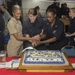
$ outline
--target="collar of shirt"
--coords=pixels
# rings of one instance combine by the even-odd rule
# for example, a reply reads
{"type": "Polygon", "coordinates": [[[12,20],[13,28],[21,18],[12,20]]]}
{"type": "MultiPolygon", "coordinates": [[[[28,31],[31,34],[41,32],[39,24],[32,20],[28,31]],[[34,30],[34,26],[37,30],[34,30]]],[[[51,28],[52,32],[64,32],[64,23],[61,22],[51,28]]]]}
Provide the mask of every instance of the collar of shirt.
{"type": "Polygon", "coordinates": [[[19,20],[16,20],[13,16],[12,19],[11,17],[12,21],[18,24],[19,24],[19,20]]]}
{"type": "MultiPolygon", "coordinates": [[[[57,20],[56,20],[54,25],[53,28],[57,28],[58,27],[57,24],[57,20]]],[[[51,29],[51,24],[47,19],[47,25],[50,26],[51,29]]]]}
{"type": "Polygon", "coordinates": [[[35,23],[31,23],[30,18],[29,20],[30,24],[32,24],[35,25],[37,21],[37,17],[35,21],[33,22],[35,23]]]}

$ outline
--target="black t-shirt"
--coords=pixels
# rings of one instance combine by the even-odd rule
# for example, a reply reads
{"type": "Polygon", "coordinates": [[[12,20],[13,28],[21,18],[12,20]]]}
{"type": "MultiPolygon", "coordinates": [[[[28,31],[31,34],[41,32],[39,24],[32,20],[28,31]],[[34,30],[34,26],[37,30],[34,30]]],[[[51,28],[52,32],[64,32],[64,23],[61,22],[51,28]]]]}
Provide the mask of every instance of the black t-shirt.
{"type": "Polygon", "coordinates": [[[4,31],[5,23],[3,18],[1,14],[0,15],[0,31],[3,32],[4,31]]]}
{"type": "Polygon", "coordinates": [[[75,16],[71,21],[68,31],[70,33],[74,33],[75,31],[75,16]]]}
{"type": "Polygon", "coordinates": [[[52,37],[56,37],[58,39],[56,40],[61,40],[65,39],[64,26],[64,25],[61,21],[57,20],[56,20],[54,25],[51,29],[51,27],[50,23],[46,23],[45,29],[47,37],[52,38],[52,37]]]}
{"type": "Polygon", "coordinates": [[[30,19],[28,19],[24,22],[23,27],[23,35],[29,34],[30,36],[31,37],[41,33],[42,29],[44,29],[44,20],[43,22],[42,18],[37,18],[35,22],[33,23],[30,22],[30,19]]]}
{"type": "MultiPolygon", "coordinates": [[[[30,19],[28,19],[24,22],[23,27],[23,34],[24,36],[28,34],[29,34],[30,37],[32,37],[41,33],[42,29],[44,29],[44,24],[45,24],[41,17],[37,17],[36,21],[33,23],[30,22],[30,19]]],[[[34,47],[38,50],[45,50],[46,49],[45,44],[42,44],[36,47],[34,47]]],[[[29,46],[33,46],[32,45],[30,42],[26,41],[25,41],[23,45],[24,49],[25,48],[29,46]]],[[[42,40],[43,40],[43,39],[42,38],[42,40]]]]}
{"type": "MultiPolygon", "coordinates": [[[[72,34],[73,33],[75,32],[75,16],[71,21],[69,26],[68,33],[72,34]]],[[[73,37],[70,37],[70,45],[73,45],[74,47],[75,43],[74,45],[75,41],[74,40],[75,36],[71,36],[73,37]]]]}
{"type": "Polygon", "coordinates": [[[4,41],[3,43],[4,39],[4,37],[3,30],[4,32],[5,23],[3,18],[1,14],[0,15],[0,50],[3,50],[4,48],[4,41]]]}
{"type": "Polygon", "coordinates": [[[64,31],[64,25],[61,21],[57,20],[56,20],[54,25],[51,29],[51,24],[48,22],[46,23],[45,30],[48,40],[49,39],[53,37],[56,37],[58,39],[54,42],[52,44],[51,42],[49,46],[50,48],[48,49],[55,49],[53,50],[60,49],[67,44],[67,42],[64,31]]]}

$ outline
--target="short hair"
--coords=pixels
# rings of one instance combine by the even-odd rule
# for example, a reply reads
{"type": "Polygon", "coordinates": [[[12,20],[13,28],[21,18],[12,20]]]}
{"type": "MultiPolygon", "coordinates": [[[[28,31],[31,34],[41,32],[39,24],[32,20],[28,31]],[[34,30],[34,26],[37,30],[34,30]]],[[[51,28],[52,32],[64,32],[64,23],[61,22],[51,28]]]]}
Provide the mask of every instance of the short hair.
{"type": "Polygon", "coordinates": [[[29,8],[28,15],[31,14],[35,16],[37,15],[37,12],[35,8],[31,8],[30,10],[29,8]]]}
{"type": "Polygon", "coordinates": [[[57,11],[54,9],[47,9],[46,12],[47,15],[47,12],[52,12],[53,14],[57,14],[57,11]]]}
{"type": "Polygon", "coordinates": [[[16,11],[17,10],[21,10],[21,7],[18,5],[14,5],[12,8],[12,12],[16,11]]]}
{"type": "Polygon", "coordinates": [[[70,8],[70,10],[72,10],[75,14],[75,6],[74,8],[70,8]]]}
{"type": "Polygon", "coordinates": [[[6,10],[6,5],[5,4],[1,4],[1,7],[2,5],[4,9],[5,8],[6,10]]]}

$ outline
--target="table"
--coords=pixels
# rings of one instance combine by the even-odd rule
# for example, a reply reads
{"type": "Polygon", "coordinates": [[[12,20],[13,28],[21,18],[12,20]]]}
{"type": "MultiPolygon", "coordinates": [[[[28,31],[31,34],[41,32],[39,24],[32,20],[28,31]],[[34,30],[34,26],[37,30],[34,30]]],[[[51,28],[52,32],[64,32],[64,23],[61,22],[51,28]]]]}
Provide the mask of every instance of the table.
{"type": "MultiPolygon", "coordinates": [[[[17,70],[7,70],[4,68],[5,69],[0,69],[0,75],[60,75],[58,74],[63,75],[75,75],[75,70],[71,72],[21,72],[17,70]]],[[[75,58],[73,57],[74,58],[69,58],[69,60],[71,63],[75,63],[75,58]]],[[[6,60],[9,61],[13,59],[14,59],[16,58],[7,57],[6,60]]]]}
{"type": "Polygon", "coordinates": [[[65,17],[61,17],[63,18],[58,19],[64,23],[64,31],[67,32],[67,28],[70,24],[70,22],[69,18],[65,17]]]}
{"type": "Polygon", "coordinates": [[[17,68],[21,71],[28,72],[61,72],[72,71],[73,67],[72,66],[70,62],[69,64],[69,62],[65,54],[66,53],[61,53],[58,51],[53,51],[55,52],[51,51],[29,51],[27,54],[25,53],[22,55],[19,67],[17,68]],[[56,62],[53,61],[55,60],[58,59],[58,61],[56,62]],[[31,61],[29,61],[30,58],[31,61]],[[25,62],[25,64],[22,63],[25,62]],[[32,61],[33,59],[33,63],[32,61]],[[60,64],[59,62],[60,60],[60,64]],[[44,61],[41,61],[42,60],[44,61]]]}

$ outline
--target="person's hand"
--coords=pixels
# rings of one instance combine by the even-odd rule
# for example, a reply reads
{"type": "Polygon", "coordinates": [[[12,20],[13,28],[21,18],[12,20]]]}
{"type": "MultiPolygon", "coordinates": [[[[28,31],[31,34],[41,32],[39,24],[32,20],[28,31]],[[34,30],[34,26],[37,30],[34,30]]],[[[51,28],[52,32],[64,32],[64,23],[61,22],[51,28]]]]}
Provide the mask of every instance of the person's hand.
{"type": "Polygon", "coordinates": [[[34,48],[36,44],[35,40],[33,43],[32,41],[32,45],[34,48]]]}
{"type": "Polygon", "coordinates": [[[28,41],[32,43],[37,40],[33,38],[30,38],[28,41]]]}
{"type": "Polygon", "coordinates": [[[40,34],[40,37],[43,33],[44,31],[43,28],[40,34]]]}
{"type": "Polygon", "coordinates": [[[35,47],[41,44],[41,41],[36,41],[31,44],[35,47]]]}
{"type": "Polygon", "coordinates": [[[40,41],[40,36],[38,35],[36,35],[32,37],[28,37],[28,41],[31,42],[31,43],[36,41],[40,41]]]}
{"type": "Polygon", "coordinates": [[[39,34],[32,37],[32,40],[33,38],[36,42],[36,40],[40,41],[40,35],[39,34]]]}
{"type": "Polygon", "coordinates": [[[71,35],[66,33],[66,37],[71,37],[69,36],[71,35]]]}

